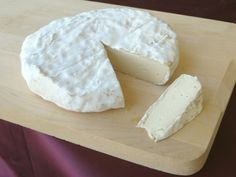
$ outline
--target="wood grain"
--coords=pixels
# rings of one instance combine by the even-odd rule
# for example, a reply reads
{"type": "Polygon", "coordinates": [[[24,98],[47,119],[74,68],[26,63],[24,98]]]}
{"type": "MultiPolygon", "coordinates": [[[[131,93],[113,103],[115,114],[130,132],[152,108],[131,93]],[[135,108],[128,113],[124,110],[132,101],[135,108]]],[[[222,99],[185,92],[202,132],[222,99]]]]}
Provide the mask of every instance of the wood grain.
{"type": "Polygon", "coordinates": [[[175,174],[186,175],[192,174],[201,169],[207,157],[221,121],[236,79],[236,55],[236,25],[229,23],[160,12],[149,11],[154,15],[169,23],[178,34],[180,49],[180,64],[171,81],[165,86],[156,86],[120,73],[116,73],[123,89],[126,101],[126,109],[112,110],[100,113],[78,113],[66,111],[44,100],[30,92],[21,76],[19,54],[21,45],[26,35],[55,19],[76,14],[83,11],[107,7],[114,7],[114,5],[74,0],[64,1],[60,0],[14,1],[0,1],[0,58],[1,62],[0,69],[0,118],[74,143],[120,158],[152,168],[175,174]],[[202,83],[204,90],[204,110],[198,117],[174,135],[163,141],[156,143],[149,139],[144,130],[134,127],[147,109],[173,80],[182,73],[197,75],[202,83]]]}

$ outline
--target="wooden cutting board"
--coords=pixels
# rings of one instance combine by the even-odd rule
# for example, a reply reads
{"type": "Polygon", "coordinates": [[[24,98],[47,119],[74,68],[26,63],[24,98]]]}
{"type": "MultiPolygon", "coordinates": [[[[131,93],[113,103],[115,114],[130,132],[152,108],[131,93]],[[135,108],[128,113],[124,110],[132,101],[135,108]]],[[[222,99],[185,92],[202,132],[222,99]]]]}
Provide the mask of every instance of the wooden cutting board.
{"type": "Polygon", "coordinates": [[[149,11],[170,24],[179,36],[180,54],[180,64],[171,81],[165,86],[156,86],[123,74],[117,73],[123,89],[126,101],[125,109],[112,110],[100,113],[78,113],[66,111],[44,100],[30,92],[21,76],[19,55],[21,44],[26,36],[55,19],[76,14],[80,12],[99,8],[118,7],[114,5],[75,0],[37,0],[33,1],[27,0],[20,1],[14,0],[0,1],[0,114],[0,118],[80,145],[135,163],[170,173],[182,175],[190,175],[200,170],[206,160],[219,126],[235,83],[236,77],[236,24],[179,15],[153,11],[149,11]],[[204,91],[204,109],[202,113],[177,133],[166,140],[156,143],[149,139],[145,131],[135,127],[137,123],[147,109],[160,95],[173,80],[178,77],[182,72],[198,76],[203,85],[204,91]]]}

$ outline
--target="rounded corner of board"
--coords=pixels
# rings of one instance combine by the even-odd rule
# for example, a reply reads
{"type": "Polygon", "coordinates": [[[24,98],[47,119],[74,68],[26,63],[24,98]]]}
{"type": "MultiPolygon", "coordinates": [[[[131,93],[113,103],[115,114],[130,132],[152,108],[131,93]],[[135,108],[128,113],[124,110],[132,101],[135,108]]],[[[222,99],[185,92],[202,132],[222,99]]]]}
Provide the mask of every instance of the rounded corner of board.
{"type": "Polygon", "coordinates": [[[204,152],[202,153],[190,160],[184,162],[184,164],[181,164],[181,168],[180,166],[179,169],[177,173],[174,174],[184,176],[189,176],[197,173],[202,169],[206,161],[207,157],[207,152],[204,152]]]}
{"type": "Polygon", "coordinates": [[[162,171],[166,173],[168,173],[181,176],[189,176],[199,172],[203,167],[206,161],[208,155],[207,150],[200,153],[190,158],[184,160],[176,159],[171,159],[172,163],[173,164],[170,164],[166,165],[166,168],[160,169],[158,169],[158,167],[155,169],[162,171]]]}

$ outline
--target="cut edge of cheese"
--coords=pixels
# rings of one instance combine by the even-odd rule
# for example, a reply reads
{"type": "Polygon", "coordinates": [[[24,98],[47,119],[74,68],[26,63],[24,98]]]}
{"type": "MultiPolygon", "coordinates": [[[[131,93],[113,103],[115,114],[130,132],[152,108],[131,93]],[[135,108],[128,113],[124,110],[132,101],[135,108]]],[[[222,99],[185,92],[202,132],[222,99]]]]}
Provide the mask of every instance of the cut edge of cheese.
{"type": "Polygon", "coordinates": [[[179,60],[177,56],[173,63],[163,64],[161,63],[157,60],[153,60],[140,55],[134,54],[128,52],[123,50],[119,50],[109,47],[105,45],[105,48],[110,61],[114,68],[116,70],[123,73],[128,74],[138,79],[140,79],[151,83],[157,85],[164,85],[170,79],[178,65],[179,60]]]}
{"type": "Polygon", "coordinates": [[[175,133],[179,130],[186,124],[195,118],[202,110],[202,104],[203,100],[202,93],[202,87],[197,77],[190,76],[190,75],[183,74],[173,82],[164,92],[148,109],[142,119],[138,122],[137,127],[144,128],[148,134],[148,136],[156,142],[164,139],[170,136],[175,133]]]}

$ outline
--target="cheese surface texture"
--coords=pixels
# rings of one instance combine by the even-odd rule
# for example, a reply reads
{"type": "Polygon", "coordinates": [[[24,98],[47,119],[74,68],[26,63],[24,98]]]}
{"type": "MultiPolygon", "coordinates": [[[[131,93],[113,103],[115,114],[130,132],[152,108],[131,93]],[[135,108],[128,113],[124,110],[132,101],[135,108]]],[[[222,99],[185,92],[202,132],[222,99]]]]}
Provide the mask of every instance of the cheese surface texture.
{"type": "Polygon", "coordinates": [[[149,13],[143,11],[126,8],[113,8],[109,9],[103,9],[86,12],[80,14],[72,17],[66,17],[52,22],[27,37],[23,43],[20,56],[21,60],[22,74],[30,90],[47,100],[53,102],[59,106],[72,111],[89,112],[98,112],[113,108],[119,108],[124,107],[124,100],[121,88],[111,64],[114,58],[114,67],[121,71],[142,79],[158,84],[164,84],[170,77],[178,63],[178,52],[176,38],[176,34],[171,30],[167,24],[150,15],[149,13]],[[123,52],[126,57],[115,57],[108,58],[105,46],[123,52]],[[127,61],[130,58],[128,54],[134,55],[133,60],[127,61]],[[115,59],[120,59],[118,63],[115,59]],[[126,67],[128,63],[131,67],[126,67]],[[131,65],[134,61],[134,66],[131,65]]]}
{"type": "Polygon", "coordinates": [[[202,108],[202,88],[201,84],[197,78],[186,74],[183,74],[173,82],[164,92],[158,99],[156,102],[151,105],[137,125],[137,127],[145,128],[150,138],[154,140],[154,141],[158,141],[164,139],[168,137],[182,128],[185,124],[189,122],[201,112],[202,108]]]}

